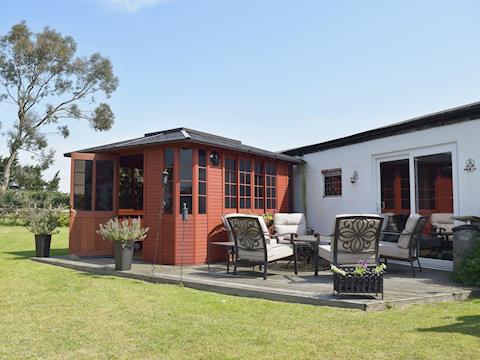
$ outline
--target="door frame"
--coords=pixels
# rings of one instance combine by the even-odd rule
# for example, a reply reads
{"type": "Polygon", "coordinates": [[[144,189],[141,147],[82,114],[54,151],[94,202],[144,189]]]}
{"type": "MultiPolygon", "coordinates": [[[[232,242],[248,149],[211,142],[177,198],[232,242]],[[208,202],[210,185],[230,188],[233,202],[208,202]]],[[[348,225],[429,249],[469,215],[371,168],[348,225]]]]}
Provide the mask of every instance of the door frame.
{"type": "MultiPolygon", "coordinates": [[[[453,204],[453,212],[454,216],[460,215],[459,191],[457,186],[459,173],[458,168],[458,159],[457,142],[414,148],[407,149],[400,151],[385,153],[381,153],[372,155],[373,168],[374,174],[373,179],[374,195],[375,193],[374,206],[380,214],[382,210],[381,205],[381,182],[380,163],[398,160],[409,160],[410,196],[410,209],[411,213],[417,212],[417,186],[416,182],[417,174],[415,160],[416,157],[432,155],[443,153],[450,153],[452,164],[452,182],[453,204]]],[[[420,258],[423,267],[449,271],[453,271],[453,261],[427,258],[420,258]]]]}

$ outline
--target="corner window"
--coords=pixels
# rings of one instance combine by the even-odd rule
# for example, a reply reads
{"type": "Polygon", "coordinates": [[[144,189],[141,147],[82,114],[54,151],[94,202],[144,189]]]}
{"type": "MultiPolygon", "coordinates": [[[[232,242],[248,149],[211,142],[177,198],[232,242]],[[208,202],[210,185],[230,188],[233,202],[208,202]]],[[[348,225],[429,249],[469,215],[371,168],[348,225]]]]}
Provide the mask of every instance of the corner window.
{"type": "Polygon", "coordinates": [[[264,209],[265,204],[264,203],[264,182],[265,184],[264,178],[265,174],[264,173],[264,165],[263,161],[255,161],[254,166],[254,201],[255,209],[264,209]]]}
{"type": "Polygon", "coordinates": [[[342,196],[342,182],[341,169],[331,169],[329,170],[323,170],[322,173],[324,177],[324,197],[335,196],[342,196]]]}
{"type": "Polygon", "coordinates": [[[113,211],[113,184],[114,162],[110,160],[98,160],[95,162],[96,168],[95,197],[95,210],[100,211],[113,211]]]}
{"type": "Polygon", "coordinates": [[[266,209],[276,209],[277,205],[276,200],[276,164],[273,162],[267,162],[266,165],[266,209]]]}
{"type": "Polygon", "coordinates": [[[193,159],[192,161],[193,149],[183,148],[180,151],[180,213],[185,203],[187,207],[190,215],[192,212],[192,197],[193,191],[192,184],[192,180],[193,170],[192,172],[193,159]]]}
{"type": "Polygon", "coordinates": [[[92,180],[93,160],[74,160],[74,210],[92,211],[92,180]]]}
{"type": "Polygon", "coordinates": [[[237,172],[236,159],[226,158],[225,161],[225,208],[229,209],[237,207],[237,172]]]}
{"type": "Polygon", "coordinates": [[[240,209],[250,209],[251,207],[251,160],[239,160],[239,189],[240,209]]]}
{"type": "Polygon", "coordinates": [[[207,166],[206,151],[200,148],[198,151],[198,214],[206,214],[207,200],[207,166]]]}
{"type": "MultiPolygon", "coordinates": [[[[165,169],[168,173],[167,183],[165,187],[164,202],[164,213],[168,214],[172,214],[173,208],[173,188],[174,182],[173,184],[174,172],[174,152],[172,148],[165,148],[164,151],[164,165],[165,169]]],[[[159,174],[160,178],[163,174],[159,174]]]]}

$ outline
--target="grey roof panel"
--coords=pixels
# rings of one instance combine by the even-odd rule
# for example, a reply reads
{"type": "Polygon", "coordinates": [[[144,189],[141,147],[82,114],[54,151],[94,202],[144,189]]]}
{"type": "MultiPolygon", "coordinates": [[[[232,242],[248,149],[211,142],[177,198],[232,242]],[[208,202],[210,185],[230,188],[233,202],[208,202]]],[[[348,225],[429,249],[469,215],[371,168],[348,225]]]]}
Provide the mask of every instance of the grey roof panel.
{"type": "MultiPolygon", "coordinates": [[[[231,150],[292,162],[297,163],[302,162],[294,157],[284,154],[261,149],[243,144],[240,141],[206,133],[187,128],[177,128],[164,131],[148,133],[142,137],[113,143],[89,148],[76,151],[81,153],[98,152],[113,152],[124,149],[147,146],[165,143],[176,142],[190,142],[209,145],[231,150]]],[[[71,153],[63,154],[68,157],[71,153]]]]}

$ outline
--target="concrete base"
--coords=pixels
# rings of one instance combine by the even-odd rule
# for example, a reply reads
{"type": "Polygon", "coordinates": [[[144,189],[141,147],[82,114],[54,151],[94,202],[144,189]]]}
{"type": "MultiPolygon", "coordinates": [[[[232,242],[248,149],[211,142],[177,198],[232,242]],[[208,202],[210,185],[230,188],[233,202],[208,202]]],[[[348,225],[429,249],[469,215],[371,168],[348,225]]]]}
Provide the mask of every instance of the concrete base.
{"type": "Polygon", "coordinates": [[[277,264],[274,271],[269,269],[268,280],[262,280],[260,271],[253,272],[251,267],[241,267],[237,275],[227,274],[223,264],[180,267],[178,266],[154,265],[136,260],[129,271],[115,271],[113,258],[70,258],[66,256],[53,258],[32,258],[34,261],[101,275],[109,275],[136,279],[155,283],[178,284],[195,289],[231,295],[266,299],[278,301],[366,310],[380,310],[407,305],[459,300],[464,300],[478,293],[473,289],[466,289],[451,281],[447,272],[427,270],[412,277],[409,267],[398,265],[390,265],[384,279],[384,300],[369,296],[334,296],[332,292],[333,288],[332,275],[330,271],[321,271],[316,278],[311,271],[300,272],[298,276],[294,275],[292,266],[285,270],[285,264],[277,264]]]}

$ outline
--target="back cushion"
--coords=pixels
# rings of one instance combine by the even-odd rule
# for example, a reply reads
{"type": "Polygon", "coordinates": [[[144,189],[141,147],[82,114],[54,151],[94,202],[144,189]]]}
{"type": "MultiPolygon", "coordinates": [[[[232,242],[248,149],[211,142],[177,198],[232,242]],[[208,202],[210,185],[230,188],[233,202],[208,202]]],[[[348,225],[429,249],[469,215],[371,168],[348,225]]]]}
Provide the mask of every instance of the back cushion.
{"type": "Polygon", "coordinates": [[[417,224],[418,220],[420,219],[421,215],[417,214],[411,214],[408,218],[404,229],[399,237],[397,245],[401,248],[408,248],[410,243],[411,237],[411,233],[413,233],[417,224]]]}
{"type": "Polygon", "coordinates": [[[433,225],[437,227],[445,229],[448,233],[453,231],[454,223],[453,214],[451,213],[434,213],[436,214],[432,214],[430,219],[432,224],[433,225]]]}
{"type": "Polygon", "coordinates": [[[305,235],[307,232],[306,222],[305,217],[303,213],[275,213],[274,216],[274,228],[276,234],[288,234],[292,233],[301,235],[305,235]]]}

